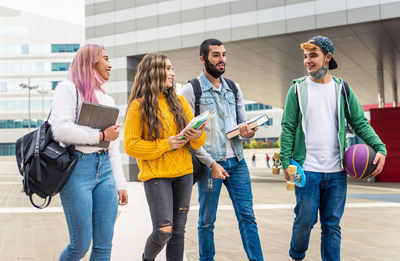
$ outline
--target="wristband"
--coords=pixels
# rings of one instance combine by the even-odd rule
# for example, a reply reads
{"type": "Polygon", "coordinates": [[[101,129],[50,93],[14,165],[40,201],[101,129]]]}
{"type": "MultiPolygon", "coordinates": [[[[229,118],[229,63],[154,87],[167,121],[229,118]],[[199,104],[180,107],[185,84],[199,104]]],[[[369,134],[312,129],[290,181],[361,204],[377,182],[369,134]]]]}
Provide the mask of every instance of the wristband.
{"type": "Polygon", "coordinates": [[[210,170],[213,168],[216,163],[216,161],[214,161],[209,167],[210,170]]]}
{"type": "Polygon", "coordinates": [[[102,141],[106,140],[105,139],[105,134],[103,130],[101,130],[102,135],[103,133],[102,141]]]}

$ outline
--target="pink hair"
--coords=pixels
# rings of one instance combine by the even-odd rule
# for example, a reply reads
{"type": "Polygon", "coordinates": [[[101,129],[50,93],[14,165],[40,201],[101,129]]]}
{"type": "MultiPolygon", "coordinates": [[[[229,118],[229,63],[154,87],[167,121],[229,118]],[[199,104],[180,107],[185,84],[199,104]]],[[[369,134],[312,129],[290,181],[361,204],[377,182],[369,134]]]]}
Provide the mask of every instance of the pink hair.
{"type": "Polygon", "coordinates": [[[99,90],[105,93],[105,92],[98,83],[97,85],[94,75],[94,65],[100,60],[103,53],[104,47],[99,45],[92,44],[88,44],[79,48],[79,49],[74,58],[68,71],[68,80],[71,80],[75,85],[80,93],[84,97],[84,101],[95,103],[99,103],[94,91],[99,90]]]}

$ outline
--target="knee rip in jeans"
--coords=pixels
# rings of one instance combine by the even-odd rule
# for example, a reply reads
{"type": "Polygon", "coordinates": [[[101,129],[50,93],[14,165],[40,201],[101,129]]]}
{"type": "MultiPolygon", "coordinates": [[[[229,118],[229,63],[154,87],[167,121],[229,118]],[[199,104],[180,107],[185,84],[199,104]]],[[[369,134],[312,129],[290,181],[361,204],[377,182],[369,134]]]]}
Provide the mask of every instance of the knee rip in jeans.
{"type": "Polygon", "coordinates": [[[188,213],[189,209],[189,208],[190,207],[187,206],[179,208],[178,212],[179,214],[183,214],[188,213]]]}
{"type": "Polygon", "coordinates": [[[166,222],[161,223],[158,229],[152,233],[152,240],[158,244],[162,245],[168,242],[170,239],[172,235],[172,227],[171,222],[168,221],[166,222]]]}
{"type": "Polygon", "coordinates": [[[200,227],[204,229],[208,229],[213,227],[213,224],[209,223],[210,224],[204,224],[200,226],[200,227]]]}
{"type": "Polygon", "coordinates": [[[172,226],[171,222],[167,221],[163,222],[162,222],[159,227],[159,230],[166,233],[172,233],[172,226]]]}

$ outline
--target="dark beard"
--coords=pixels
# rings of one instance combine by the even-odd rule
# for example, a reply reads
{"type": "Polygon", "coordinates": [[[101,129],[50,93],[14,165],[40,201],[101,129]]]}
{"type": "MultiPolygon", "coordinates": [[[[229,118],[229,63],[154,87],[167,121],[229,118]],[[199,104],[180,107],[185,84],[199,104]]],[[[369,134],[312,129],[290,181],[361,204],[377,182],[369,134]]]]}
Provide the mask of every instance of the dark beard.
{"type": "Polygon", "coordinates": [[[208,73],[213,77],[217,79],[225,72],[225,66],[222,72],[217,69],[216,66],[212,65],[208,60],[208,58],[205,58],[205,68],[208,73]]]}

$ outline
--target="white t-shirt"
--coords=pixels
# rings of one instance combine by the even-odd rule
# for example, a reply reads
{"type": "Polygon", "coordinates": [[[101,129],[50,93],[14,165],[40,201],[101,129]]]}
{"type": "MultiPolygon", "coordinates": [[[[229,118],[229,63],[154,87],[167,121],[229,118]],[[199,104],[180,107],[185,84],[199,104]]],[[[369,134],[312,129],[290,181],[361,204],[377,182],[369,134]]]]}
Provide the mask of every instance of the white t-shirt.
{"type": "Polygon", "coordinates": [[[306,157],[303,168],[306,171],[329,173],[341,171],[344,169],[341,166],[339,141],[338,132],[338,110],[336,88],[333,80],[326,84],[315,83],[307,77],[308,98],[308,102],[306,110],[306,132],[305,136],[306,146],[306,157]]]}

